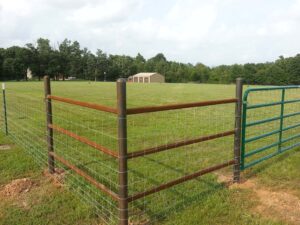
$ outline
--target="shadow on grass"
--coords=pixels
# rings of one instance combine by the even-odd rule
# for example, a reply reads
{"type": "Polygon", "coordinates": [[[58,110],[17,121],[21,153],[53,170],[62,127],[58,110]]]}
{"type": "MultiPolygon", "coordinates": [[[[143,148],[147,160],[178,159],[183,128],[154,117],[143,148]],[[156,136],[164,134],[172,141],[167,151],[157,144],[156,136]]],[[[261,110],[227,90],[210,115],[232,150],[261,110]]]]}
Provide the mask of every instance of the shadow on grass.
{"type": "MultiPolygon", "coordinates": [[[[165,192],[169,192],[165,194],[168,198],[166,205],[163,207],[156,208],[156,204],[152,200],[148,201],[148,204],[144,204],[146,200],[143,199],[134,203],[134,206],[137,207],[145,213],[149,217],[151,221],[161,222],[168,218],[168,217],[177,213],[192,205],[192,204],[204,202],[212,196],[222,190],[224,190],[225,186],[221,184],[210,182],[207,183],[205,179],[195,179],[196,184],[193,185],[199,185],[199,188],[194,190],[192,193],[191,190],[187,196],[186,191],[183,187],[180,191],[178,190],[174,190],[174,187],[163,191],[165,192]]],[[[177,187],[183,184],[179,184],[177,187]]]]}

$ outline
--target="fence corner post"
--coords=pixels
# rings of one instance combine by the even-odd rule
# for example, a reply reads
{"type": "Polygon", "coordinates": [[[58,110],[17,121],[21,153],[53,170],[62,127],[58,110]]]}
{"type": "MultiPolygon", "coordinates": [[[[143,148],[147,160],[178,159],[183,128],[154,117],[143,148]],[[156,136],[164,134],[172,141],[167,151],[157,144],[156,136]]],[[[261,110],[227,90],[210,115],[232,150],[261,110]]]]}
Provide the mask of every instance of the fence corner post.
{"type": "Polygon", "coordinates": [[[128,225],[128,188],[127,153],[127,121],[126,90],[126,79],[121,78],[117,80],[117,98],[118,120],[118,137],[119,159],[119,215],[119,225],[128,225]]]}
{"type": "Polygon", "coordinates": [[[5,134],[8,135],[8,128],[7,113],[6,98],[6,92],[5,83],[2,83],[2,87],[3,99],[3,110],[4,124],[5,134]]]}
{"type": "Polygon", "coordinates": [[[51,99],[48,99],[48,95],[51,95],[51,89],[50,80],[49,76],[45,76],[44,79],[44,86],[45,96],[46,116],[47,134],[47,138],[48,158],[48,168],[50,173],[53,174],[55,171],[55,164],[53,155],[50,154],[54,151],[53,140],[53,129],[48,125],[52,125],[52,104],[51,99]]]}
{"type": "Polygon", "coordinates": [[[233,182],[235,183],[240,182],[240,172],[241,152],[241,139],[242,125],[241,121],[242,117],[242,104],[243,86],[243,82],[242,78],[237,78],[236,81],[236,98],[237,100],[235,108],[235,126],[234,145],[234,158],[235,162],[233,170],[233,182]]]}

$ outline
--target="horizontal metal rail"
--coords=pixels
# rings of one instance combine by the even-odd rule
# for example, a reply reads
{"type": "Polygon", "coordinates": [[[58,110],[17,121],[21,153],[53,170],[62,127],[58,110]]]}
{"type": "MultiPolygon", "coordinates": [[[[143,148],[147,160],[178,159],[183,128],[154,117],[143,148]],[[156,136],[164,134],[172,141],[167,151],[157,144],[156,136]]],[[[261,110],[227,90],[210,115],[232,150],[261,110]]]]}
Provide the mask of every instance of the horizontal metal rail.
{"type": "Polygon", "coordinates": [[[282,148],[281,152],[283,152],[291,149],[296,147],[300,146],[300,142],[293,145],[289,146],[288,146],[284,148],[282,148]]]}
{"type": "Polygon", "coordinates": [[[247,109],[254,109],[263,107],[267,107],[272,106],[284,104],[293,103],[300,102],[300,99],[297,99],[293,100],[282,101],[267,103],[253,105],[249,105],[248,104],[247,109]]]}
{"type": "Polygon", "coordinates": [[[292,140],[298,138],[300,138],[300,134],[296,134],[298,135],[294,135],[282,140],[282,143],[284,143],[292,140]]]}
{"type": "Polygon", "coordinates": [[[62,97],[55,96],[49,95],[48,94],[47,98],[50,99],[66,103],[74,105],[76,105],[88,108],[111,113],[117,114],[117,109],[115,108],[110,107],[97,104],[93,103],[84,102],[71,99],[62,97]]]}
{"type": "MultiPolygon", "coordinates": [[[[284,139],[281,140],[281,142],[276,142],[272,144],[256,149],[247,153],[245,153],[245,157],[249,157],[258,153],[263,152],[263,151],[273,147],[277,146],[281,143],[284,143],[297,138],[300,138],[300,134],[296,134],[298,135],[289,136],[291,137],[284,139]]],[[[296,125],[290,126],[283,129],[283,131],[284,131],[300,126],[300,124],[298,124],[296,125]]],[[[280,151],[284,151],[283,149],[280,151]]]]}
{"type": "Polygon", "coordinates": [[[149,106],[145,107],[131,108],[127,109],[127,114],[129,115],[134,114],[138,114],[145,113],[162,111],[179,109],[196,107],[200,107],[213,105],[224,104],[233,103],[237,102],[237,99],[235,98],[231,98],[233,99],[226,99],[209,101],[197,102],[190,103],[174,104],[165,105],[157,106],[149,106]]]}
{"type": "Polygon", "coordinates": [[[245,165],[244,164],[244,169],[246,169],[255,165],[263,161],[271,158],[279,154],[279,152],[275,152],[273,153],[272,153],[268,155],[253,161],[245,165]]]}
{"type": "Polygon", "coordinates": [[[261,91],[269,91],[276,90],[291,89],[295,89],[300,88],[300,85],[292,85],[288,86],[277,86],[265,87],[249,88],[246,90],[244,96],[246,96],[250,93],[248,92],[261,91]]]}
{"type": "Polygon", "coordinates": [[[245,157],[249,157],[256,154],[264,151],[268,149],[279,145],[281,143],[279,142],[275,142],[275,143],[259,148],[249,152],[245,154],[245,157]]]}
{"type": "Polygon", "coordinates": [[[300,123],[298,124],[293,125],[283,128],[283,131],[289,130],[295,128],[299,127],[300,125],[300,123]]]}
{"type": "Polygon", "coordinates": [[[114,157],[117,158],[119,157],[118,153],[111,150],[92,141],[84,137],[78,135],[72,132],[58,126],[53,124],[49,124],[48,127],[53,129],[54,130],[66,135],[83,143],[88,145],[89,146],[94,148],[106,154],[114,157]]]}
{"type": "Polygon", "coordinates": [[[300,112],[295,112],[297,113],[292,113],[281,116],[271,118],[257,121],[251,122],[246,124],[247,127],[252,126],[253,126],[265,123],[274,121],[278,120],[282,118],[286,118],[294,116],[300,115],[300,112]]]}
{"type": "MultiPolygon", "coordinates": [[[[269,159],[284,152],[296,147],[300,146],[300,143],[296,143],[296,144],[289,146],[286,147],[281,149],[278,153],[278,151],[270,154],[261,158],[256,160],[249,163],[244,166],[244,169],[246,169],[255,165],[267,159],[269,159]]],[[[300,135],[299,136],[300,138],[300,135]]]]}
{"type": "Polygon", "coordinates": [[[264,133],[264,134],[253,137],[246,139],[245,138],[245,143],[247,143],[261,139],[266,137],[271,136],[275,134],[277,134],[282,130],[276,130],[266,133],[264,133]]]}
{"type": "Polygon", "coordinates": [[[190,180],[194,179],[198,177],[212,172],[229,166],[234,164],[235,162],[235,160],[231,160],[222,164],[217,165],[207,168],[204,169],[192,174],[184,176],[178,179],[168,182],[157,187],[152,188],[144,192],[133,195],[129,197],[128,196],[128,201],[131,202],[144,197],[163,190],[167,189],[171,187],[190,180]]]}
{"type": "Polygon", "coordinates": [[[119,198],[119,196],[114,192],[104,185],[100,183],[90,176],[66,160],[58,156],[53,152],[49,152],[49,154],[66,166],[92,184],[97,188],[103,192],[107,194],[112,197],[112,199],[116,200],[116,202],[119,198]]]}
{"type": "Polygon", "coordinates": [[[174,143],[170,143],[168,144],[150,148],[134,152],[128,153],[127,158],[129,159],[147,155],[164,151],[179,147],[193,144],[206,141],[215,139],[227,136],[232,135],[235,133],[235,130],[231,130],[233,131],[229,131],[216,134],[207,136],[205,136],[193,139],[180,141],[174,143]]]}

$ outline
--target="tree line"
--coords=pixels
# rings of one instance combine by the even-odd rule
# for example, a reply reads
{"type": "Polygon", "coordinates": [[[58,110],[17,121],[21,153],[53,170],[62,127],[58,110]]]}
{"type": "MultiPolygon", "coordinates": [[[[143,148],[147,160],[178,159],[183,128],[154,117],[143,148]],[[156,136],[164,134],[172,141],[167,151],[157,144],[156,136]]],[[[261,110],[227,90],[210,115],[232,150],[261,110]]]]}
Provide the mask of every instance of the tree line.
{"type": "Polygon", "coordinates": [[[151,58],[146,60],[139,52],[136,57],[108,54],[98,49],[95,54],[86,48],[82,48],[78,41],[73,41],[66,39],[55,48],[51,46],[49,39],[40,38],[34,43],[28,43],[24,47],[14,46],[6,48],[0,48],[0,80],[26,80],[27,69],[30,68],[34,79],[41,79],[44,75],[48,75],[54,79],[65,79],[69,77],[76,77],[77,79],[106,81],[114,81],[120,77],[126,77],[141,72],[157,72],[163,74],[168,82],[190,82],[213,83],[233,83],[237,77],[243,77],[246,83],[251,84],[281,85],[288,84],[300,84],[300,53],[293,57],[284,58],[282,55],[274,62],[237,64],[231,65],[223,65],[212,67],[207,66],[201,63],[194,64],[168,61],[164,55],[160,53],[151,58]]]}

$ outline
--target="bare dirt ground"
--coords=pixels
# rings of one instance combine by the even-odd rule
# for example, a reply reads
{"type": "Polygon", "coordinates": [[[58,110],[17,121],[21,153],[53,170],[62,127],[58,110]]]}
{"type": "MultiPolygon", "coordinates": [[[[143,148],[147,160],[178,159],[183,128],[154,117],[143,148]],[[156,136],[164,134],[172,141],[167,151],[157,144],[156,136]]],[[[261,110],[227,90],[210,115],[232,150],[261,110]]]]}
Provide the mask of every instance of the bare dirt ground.
{"type": "Polygon", "coordinates": [[[0,151],[3,150],[1,151],[10,150],[12,149],[11,145],[5,144],[0,144],[0,151]]]}
{"type": "Polygon", "coordinates": [[[26,193],[30,191],[30,190],[33,186],[34,185],[31,179],[27,178],[21,178],[23,179],[18,179],[14,180],[8,184],[4,186],[2,190],[0,190],[0,195],[4,196],[5,197],[15,197],[23,193],[26,193]]]}
{"type": "MultiPolygon", "coordinates": [[[[291,224],[300,225],[300,200],[298,197],[287,191],[274,191],[269,188],[258,185],[255,179],[249,179],[238,184],[232,184],[231,180],[232,180],[231,176],[218,174],[218,181],[225,184],[229,189],[240,189],[251,190],[256,194],[258,202],[257,206],[253,208],[253,213],[258,213],[264,217],[269,218],[274,218],[281,221],[291,224]]],[[[8,184],[0,188],[0,198],[9,198],[19,201],[18,205],[22,205],[25,209],[28,205],[22,196],[31,191],[37,185],[29,178],[20,178],[12,181],[8,184]]],[[[64,171],[60,171],[55,175],[50,175],[46,170],[44,172],[45,177],[52,180],[52,183],[56,186],[60,186],[64,175],[64,171]]],[[[148,223],[147,217],[142,220],[139,218],[136,222],[136,218],[131,218],[130,224],[143,224],[143,225],[148,223]]]]}
{"type": "Polygon", "coordinates": [[[43,175],[51,180],[53,184],[57,187],[61,187],[64,186],[65,171],[63,169],[55,168],[55,172],[54,174],[50,174],[47,168],[43,171],[43,175]]]}
{"type": "Polygon", "coordinates": [[[26,198],[26,194],[30,192],[36,185],[30,178],[20,178],[22,179],[17,179],[12,181],[8,184],[2,187],[0,187],[0,199],[11,201],[15,202],[16,205],[25,209],[29,209],[28,199],[26,198]]]}
{"type": "Polygon", "coordinates": [[[291,224],[300,225],[300,200],[298,197],[287,191],[274,191],[269,188],[258,185],[255,179],[250,179],[243,181],[239,184],[232,184],[232,178],[233,177],[221,174],[217,174],[219,183],[223,183],[231,189],[243,189],[252,190],[256,194],[259,204],[253,209],[255,213],[258,213],[265,217],[270,218],[275,218],[282,221],[289,223],[287,224],[291,224]]]}

